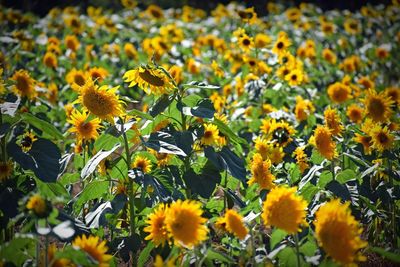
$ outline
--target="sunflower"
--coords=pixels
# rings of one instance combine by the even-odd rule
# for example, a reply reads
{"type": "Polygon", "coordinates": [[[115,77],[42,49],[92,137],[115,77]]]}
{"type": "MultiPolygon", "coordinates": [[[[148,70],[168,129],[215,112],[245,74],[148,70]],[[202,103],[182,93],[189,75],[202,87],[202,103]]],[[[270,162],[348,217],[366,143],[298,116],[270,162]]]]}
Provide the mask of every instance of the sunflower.
{"type": "Polygon", "coordinates": [[[300,85],[303,81],[304,76],[302,71],[299,69],[293,69],[285,76],[285,80],[289,83],[290,86],[296,86],[300,85]]]}
{"type": "Polygon", "coordinates": [[[91,80],[97,80],[99,82],[103,81],[107,76],[109,74],[107,70],[101,67],[92,67],[94,68],[90,68],[88,71],[89,76],[93,79],[91,80]]]}
{"type": "Polygon", "coordinates": [[[329,48],[325,48],[322,52],[322,56],[324,59],[325,60],[330,63],[330,64],[335,65],[337,61],[337,57],[335,53],[330,49],[329,48]]]}
{"type": "Polygon", "coordinates": [[[78,91],[80,87],[84,86],[88,77],[86,73],[84,71],[73,68],[73,69],[68,72],[66,76],[66,80],[67,82],[71,87],[73,89],[76,91],[78,91]]]}
{"type": "Polygon", "coordinates": [[[385,92],[382,92],[378,94],[375,90],[371,89],[370,88],[367,92],[366,97],[361,101],[364,103],[366,116],[372,119],[373,121],[378,122],[385,122],[389,119],[392,114],[391,106],[394,102],[392,101],[390,97],[387,96],[385,92]]]}
{"type": "Polygon", "coordinates": [[[293,136],[296,132],[296,130],[290,125],[287,122],[283,121],[276,122],[275,118],[274,120],[273,118],[269,131],[270,136],[272,139],[272,141],[279,145],[279,146],[284,147],[288,145],[292,140],[291,136],[293,136]]]}
{"type": "Polygon", "coordinates": [[[372,141],[372,137],[368,135],[364,135],[357,133],[355,133],[355,136],[353,140],[358,143],[360,143],[363,147],[364,154],[369,155],[371,154],[372,141]]]}
{"type": "Polygon", "coordinates": [[[43,62],[46,67],[52,68],[56,68],[58,65],[58,63],[57,58],[55,54],[51,52],[46,52],[43,58],[43,62]]]}
{"type": "Polygon", "coordinates": [[[123,77],[125,82],[130,82],[129,87],[134,87],[132,86],[138,85],[142,89],[148,94],[160,95],[170,93],[174,90],[174,86],[171,82],[169,77],[160,69],[157,67],[153,67],[148,65],[146,66],[142,66],[132,70],[126,72],[123,77]]]}
{"type": "Polygon", "coordinates": [[[292,44],[290,40],[287,36],[287,35],[282,34],[277,40],[273,46],[272,51],[274,53],[278,55],[279,55],[285,51],[286,51],[288,47],[292,44]]]}
{"type": "Polygon", "coordinates": [[[314,135],[310,137],[309,143],[313,145],[317,150],[320,154],[329,160],[332,160],[336,155],[336,144],[332,139],[332,134],[329,128],[325,126],[318,125],[314,132],[314,135]]]}
{"type": "Polygon", "coordinates": [[[151,149],[150,148],[150,153],[154,155],[156,157],[157,161],[157,165],[158,167],[162,167],[167,166],[170,162],[173,156],[172,154],[164,153],[160,153],[155,150],[151,149]]]}
{"type": "Polygon", "coordinates": [[[245,34],[238,39],[238,43],[241,49],[246,52],[249,52],[250,50],[254,45],[254,43],[253,38],[250,37],[246,34],[245,34]]]}
{"type": "Polygon", "coordinates": [[[5,181],[8,177],[10,177],[12,173],[14,168],[13,163],[10,159],[9,161],[5,162],[4,161],[0,161],[0,180],[1,182],[5,181]]]}
{"type": "Polygon", "coordinates": [[[370,133],[371,135],[372,147],[379,151],[379,152],[383,152],[384,150],[388,150],[392,148],[394,144],[394,138],[393,134],[391,134],[387,126],[383,127],[377,125],[372,129],[370,133]]]}
{"type": "Polygon", "coordinates": [[[67,35],[64,40],[66,47],[74,52],[76,52],[80,45],[80,44],[76,36],[74,35],[67,35]]]}
{"type": "Polygon", "coordinates": [[[22,97],[26,97],[31,100],[35,99],[37,97],[37,93],[35,89],[35,81],[29,74],[26,70],[25,70],[19,69],[21,70],[16,71],[10,79],[11,80],[16,82],[14,86],[13,87],[13,91],[18,95],[22,97]]]}
{"type": "Polygon", "coordinates": [[[126,43],[124,46],[124,51],[128,58],[133,59],[137,59],[138,55],[137,49],[136,49],[134,45],[130,43],[126,43]]]}
{"type": "Polygon", "coordinates": [[[162,247],[168,239],[168,234],[165,222],[168,208],[165,204],[160,204],[156,210],[148,216],[146,223],[149,225],[144,228],[144,232],[150,233],[148,234],[150,235],[146,236],[145,240],[152,240],[153,243],[158,247],[161,243],[162,247]]]}
{"type": "Polygon", "coordinates": [[[102,86],[98,88],[91,79],[88,79],[84,85],[80,87],[79,91],[80,95],[76,102],[81,103],[83,106],[84,111],[87,111],[103,120],[106,120],[113,124],[114,122],[114,117],[120,117],[124,112],[122,106],[122,102],[116,93],[118,87],[116,87],[109,89],[107,85],[102,86]]]}
{"type": "Polygon", "coordinates": [[[77,135],[77,139],[80,141],[88,141],[96,139],[99,135],[98,133],[98,129],[101,128],[101,120],[97,118],[88,121],[89,114],[88,116],[88,114],[84,112],[82,113],[77,110],[73,110],[70,117],[67,120],[72,126],[68,131],[72,133],[76,133],[77,135]]]}
{"type": "Polygon", "coordinates": [[[23,151],[24,152],[26,153],[30,151],[34,142],[37,140],[37,136],[31,131],[29,131],[24,134],[19,141],[19,145],[23,151]]]}
{"type": "Polygon", "coordinates": [[[250,185],[257,183],[261,189],[270,189],[274,187],[273,181],[275,180],[275,176],[272,174],[270,170],[271,166],[271,162],[269,159],[265,160],[264,161],[262,157],[259,153],[255,153],[251,161],[250,168],[250,170],[252,175],[251,179],[249,179],[247,183],[250,185]]]}
{"type": "Polygon", "coordinates": [[[351,18],[348,18],[344,23],[344,28],[346,32],[350,34],[355,35],[361,32],[361,26],[359,21],[355,19],[351,18]]]}
{"type": "Polygon", "coordinates": [[[314,226],[315,224],[315,233],[318,243],[328,255],[332,257],[334,261],[347,266],[353,264],[357,261],[363,261],[366,259],[358,250],[367,246],[367,242],[360,239],[360,235],[362,231],[361,225],[351,214],[349,207],[350,203],[348,202],[342,205],[339,199],[335,199],[321,206],[315,215],[314,226]],[[340,232],[340,238],[337,237],[340,232]]]}
{"type": "Polygon", "coordinates": [[[237,12],[239,16],[242,20],[243,22],[247,23],[251,24],[250,25],[255,23],[257,19],[257,14],[254,10],[254,7],[248,7],[250,8],[245,8],[247,9],[237,11],[237,12]]]}
{"type": "Polygon", "coordinates": [[[306,226],[308,225],[305,219],[306,215],[307,202],[300,196],[296,194],[297,188],[295,187],[290,188],[282,186],[273,188],[268,194],[266,199],[263,204],[263,211],[261,216],[266,226],[274,226],[279,228],[285,231],[289,234],[294,234],[297,232],[301,231],[301,226],[306,226]]]}
{"type": "Polygon", "coordinates": [[[369,77],[365,76],[361,77],[359,78],[361,79],[358,79],[357,83],[363,86],[365,90],[366,89],[370,89],[371,87],[371,89],[375,88],[375,84],[369,77]]]}
{"type": "Polygon", "coordinates": [[[351,98],[351,88],[343,83],[337,82],[336,83],[329,85],[327,90],[330,98],[333,102],[339,104],[344,102],[351,98]]]}
{"type": "Polygon", "coordinates": [[[301,172],[302,173],[307,169],[309,168],[309,164],[307,162],[307,156],[304,151],[305,147],[304,146],[302,147],[297,147],[293,153],[293,154],[295,157],[297,164],[298,165],[301,172]]]}
{"type": "Polygon", "coordinates": [[[149,173],[151,170],[151,162],[148,158],[140,156],[136,156],[131,166],[133,168],[139,169],[144,173],[149,173]]]}
{"type": "Polygon", "coordinates": [[[272,40],[271,37],[263,33],[257,33],[254,40],[255,46],[255,47],[259,48],[263,48],[271,43],[272,40]]]}
{"type": "Polygon", "coordinates": [[[311,101],[307,99],[306,100],[304,99],[300,96],[296,96],[295,116],[296,116],[297,121],[301,122],[302,121],[306,120],[315,110],[315,108],[311,101]]]}
{"type": "Polygon", "coordinates": [[[205,225],[206,219],[201,216],[203,212],[200,203],[195,201],[187,200],[178,200],[170,205],[165,221],[165,223],[171,237],[173,237],[176,245],[182,245],[187,247],[192,248],[207,238],[208,229],[205,225]]]}
{"type": "Polygon", "coordinates": [[[344,127],[341,122],[341,120],[339,114],[338,114],[336,109],[333,109],[329,106],[324,112],[324,114],[325,126],[329,128],[331,132],[332,135],[336,136],[340,136],[342,131],[343,131],[344,127]]]}
{"type": "MultiPolygon", "coordinates": [[[[66,258],[56,258],[57,248],[58,247],[54,244],[50,244],[48,247],[47,258],[47,262],[50,263],[52,263],[47,266],[54,267],[75,267],[76,265],[70,260],[66,258]]],[[[44,258],[42,260],[42,262],[45,262],[44,258]]],[[[44,257],[46,255],[41,255],[44,257]]]]}
{"type": "Polygon", "coordinates": [[[45,199],[43,199],[40,195],[36,194],[34,195],[32,195],[28,200],[26,204],[26,209],[33,212],[34,214],[40,218],[45,218],[48,213],[48,206],[45,199]]]}
{"type": "MultiPolygon", "coordinates": [[[[223,218],[224,226],[227,232],[231,233],[237,237],[242,240],[245,238],[248,233],[248,230],[243,221],[243,217],[233,209],[228,209],[230,210],[227,210],[223,218]]],[[[222,225],[221,222],[223,221],[219,221],[219,224],[222,225]]]]}
{"type": "Polygon", "coordinates": [[[216,143],[219,138],[219,131],[217,126],[213,124],[205,124],[204,127],[204,132],[203,137],[202,137],[200,142],[205,145],[212,145],[216,143]]]}
{"type": "Polygon", "coordinates": [[[83,235],[81,236],[76,237],[72,243],[73,247],[74,247],[83,251],[87,253],[90,257],[96,261],[99,267],[107,267],[109,266],[109,262],[111,259],[112,257],[113,256],[105,253],[108,251],[108,247],[106,245],[106,241],[100,241],[98,236],[94,236],[90,235],[88,238],[86,235],[83,235]]]}
{"type": "Polygon", "coordinates": [[[218,64],[214,59],[211,64],[211,67],[215,75],[215,76],[220,78],[224,77],[224,72],[222,68],[221,67],[220,68],[218,64]]]}
{"type": "Polygon", "coordinates": [[[174,65],[170,67],[168,71],[169,72],[171,76],[174,80],[176,84],[180,84],[183,80],[183,71],[182,67],[175,65],[174,65]]]}
{"type": "Polygon", "coordinates": [[[346,114],[349,119],[354,123],[358,124],[361,123],[363,116],[363,109],[359,106],[357,104],[353,104],[347,107],[347,109],[346,114]]]}
{"type": "Polygon", "coordinates": [[[388,87],[390,88],[386,88],[385,91],[386,95],[391,98],[392,102],[393,100],[395,105],[399,105],[400,101],[400,88],[398,87],[388,87]]]}

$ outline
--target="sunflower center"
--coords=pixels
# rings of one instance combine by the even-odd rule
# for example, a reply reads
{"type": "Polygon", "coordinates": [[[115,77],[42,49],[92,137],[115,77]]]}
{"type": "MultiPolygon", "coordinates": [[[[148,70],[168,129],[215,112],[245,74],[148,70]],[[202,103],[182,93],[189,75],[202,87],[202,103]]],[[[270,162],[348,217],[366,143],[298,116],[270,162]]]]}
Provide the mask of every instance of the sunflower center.
{"type": "Polygon", "coordinates": [[[83,76],[79,74],[78,74],[74,76],[74,82],[80,86],[83,86],[85,84],[85,80],[83,76]]]}
{"type": "Polygon", "coordinates": [[[24,77],[21,76],[17,78],[17,87],[20,91],[25,92],[27,92],[29,88],[29,84],[28,80],[24,77]]]}
{"type": "Polygon", "coordinates": [[[372,116],[376,117],[380,116],[385,109],[385,107],[381,100],[379,99],[372,99],[372,100],[368,106],[368,109],[371,115],[374,115],[372,116]]]}
{"type": "Polygon", "coordinates": [[[143,72],[139,72],[139,76],[145,81],[150,84],[154,86],[158,86],[159,87],[164,86],[164,80],[152,74],[149,70],[145,69],[143,72]]]}
{"type": "Polygon", "coordinates": [[[212,138],[213,134],[213,132],[211,131],[205,131],[204,134],[204,138],[208,139],[211,138],[212,138]]]}
{"type": "Polygon", "coordinates": [[[79,127],[79,133],[83,134],[81,135],[86,135],[90,134],[93,130],[93,125],[89,122],[87,123],[83,122],[79,127]]]}
{"type": "Polygon", "coordinates": [[[161,17],[161,13],[157,10],[153,9],[151,11],[152,16],[156,18],[160,18],[161,17]]]}
{"type": "Polygon", "coordinates": [[[297,76],[298,75],[294,74],[291,76],[291,80],[296,81],[297,80],[297,76]]]}
{"type": "Polygon", "coordinates": [[[250,45],[250,40],[248,39],[244,39],[243,41],[243,45],[248,46],[250,45]]]}
{"type": "Polygon", "coordinates": [[[387,135],[384,133],[382,132],[378,134],[378,139],[381,144],[385,144],[387,143],[389,139],[387,135]]]}
{"type": "Polygon", "coordinates": [[[277,47],[278,49],[282,49],[284,46],[283,42],[278,42],[277,47]]]}

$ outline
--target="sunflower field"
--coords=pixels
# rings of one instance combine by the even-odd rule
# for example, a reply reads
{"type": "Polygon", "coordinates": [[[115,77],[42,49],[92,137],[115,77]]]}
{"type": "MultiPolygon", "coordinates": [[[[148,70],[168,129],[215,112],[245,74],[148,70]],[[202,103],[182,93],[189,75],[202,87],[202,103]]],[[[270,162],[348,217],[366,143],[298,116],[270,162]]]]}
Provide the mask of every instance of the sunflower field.
{"type": "Polygon", "coordinates": [[[303,3],[298,6],[278,3],[266,3],[262,12],[242,3],[219,4],[207,11],[188,6],[164,9],[156,5],[123,0],[113,9],[101,6],[53,8],[43,17],[4,7],[0,11],[0,266],[356,266],[400,266],[400,115],[400,2],[395,0],[389,5],[366,5],[358,10],[323,10],[316,5],[303,3]]]}

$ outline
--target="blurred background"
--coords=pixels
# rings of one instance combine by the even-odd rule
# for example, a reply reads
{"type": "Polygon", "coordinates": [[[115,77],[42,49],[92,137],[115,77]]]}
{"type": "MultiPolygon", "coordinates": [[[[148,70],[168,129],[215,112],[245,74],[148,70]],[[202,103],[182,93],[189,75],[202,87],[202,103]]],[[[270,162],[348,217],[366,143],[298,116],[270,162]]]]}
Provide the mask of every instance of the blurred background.
{"type": "MultiPolygon", "coordinates": [[[[7,7],[12,7],[27,12],[32,12],[40,16],[46,15],[51,8],[55,7],[76,6],[80,6],[85,10],[87,6],[91,5],[96,7],[101,6],[105,8],[116,10],[123,8],[118,0],[109,1],[111,0],[0,0],[1,5],[7,7]]],[[[368,4],[376,5],[379,4],[387,4],[391,2],[390,0],[337,0],[333,1],[325,0],[304,1],[299,0],[283,1],[251,0],[243,1],[237,1],[244,4],[247,6],[254,6],[257,12],[260,16],[267,13],[265,6],[269,2],[280,2],[287,6],[296,6],[303,2],[311,3],[315,4],[324,10],[337,9],[347,9],[352,11],[358,9],[362,6],[368,4]]],[[[138,1],[139,5],[144,7],[152,4],[156,4],[164,8],[168,8],[172,7],[177,8],[187,5],[209,11],[215,8],[220,3],[226,4],[232,1],[227,0],[163,0],[151,1],[138,1]]]]}

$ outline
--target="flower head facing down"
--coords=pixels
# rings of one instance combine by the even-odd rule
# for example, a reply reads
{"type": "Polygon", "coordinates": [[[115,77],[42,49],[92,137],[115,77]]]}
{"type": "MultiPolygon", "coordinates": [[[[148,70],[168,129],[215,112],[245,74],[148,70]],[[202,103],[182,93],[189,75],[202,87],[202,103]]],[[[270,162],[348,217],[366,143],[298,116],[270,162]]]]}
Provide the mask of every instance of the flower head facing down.
{"type": "Polygon", "coordinates": [[[146,92],[146,94],[150,94],[159,95],[170,93],[173,91],[174,87],[170,79],[164,71],[157,67],[147,66],[142,66],[135,69],[127,71],[124,75],[123,78],[125,82],[130,82],[129,87],[132,87],[136,85],[146,92]]]}
{"type": "Polygon", "coordinates": [[[362,231],[361,225],[351,214],[349,207],[349,202],[340,205],[340,199],[335,199],[321,206],[315,215],[315,219],[314,223],[315,227],[315,233],[318,243],[330,257],[337,262],[344,265],[350,265],[356,262],[365,260],[365,259],[358,250],[365,247],[367,243],[360,239],[360,235],[362,231]]]}
{"type": "Polygon", "coordinates": [[[183,201],[179,200],[170,205],[167,216],[165,221],[167,229],[171,237],[173,237],[175,244],[185,246],[191,248],[197,245],[203,241],[207,238],[208,229],[205,225],[206,219],[201,216],[203,212],[201,208],[200,203],[194,201],[188,200],[183,201]]]}
{"type": "Polygon", "coordinates": [[[289,188],[281,186],[273,188],[268,194],[266,199],[263,204],[263,209],[262,218],[265,225],[270,226],[274,226],[279,228],[285,231],[289,234],[294,234],[301,231],[301,226],[306,226],[308,225],[305,219],[306,215],[307,202],[300,196],[295,194],[297,189],[295,187],[289,188]]]}
{"type": "Polygon", "coordinates": [[[111,260],[112,256],[113,255],[106,254],[108,250],[108,248],[106,245],[106,241],[100,241],[99,237],[97,236],[92,236],[92,235],[88,237],[86,235],[82,235],[75,238],[72,244],[74,247],[79,249],[87,253],[91,258],[91,259],[95,260],[99,267],[108,267],[109,265],[109,261],[111,260]]]}

